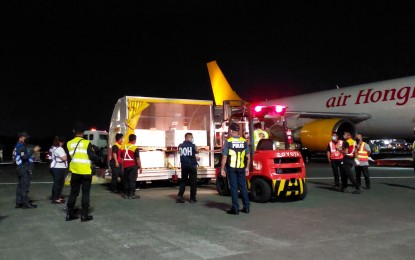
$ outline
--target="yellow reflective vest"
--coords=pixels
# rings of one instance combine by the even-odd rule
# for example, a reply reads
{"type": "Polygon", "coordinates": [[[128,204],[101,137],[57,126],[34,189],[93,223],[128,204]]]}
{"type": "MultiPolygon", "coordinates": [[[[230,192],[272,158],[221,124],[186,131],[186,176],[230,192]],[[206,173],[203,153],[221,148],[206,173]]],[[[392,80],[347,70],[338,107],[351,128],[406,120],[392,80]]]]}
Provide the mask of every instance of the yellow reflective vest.
{"type": "Polygon", "coordinates": [[[253,131],[254,136],[253,134],[254,140],[254,150],[256,150],[258,144],[261,139],[260,136],[260,134],[263,134],[265,139],[269,138],[269,136],[267,132],[261,129],[257,129],[253,131]]]}
{"type": "Polygon", "coordinates": [[[228,159],[228,166],[232,168],[245,168],[245,158],[247,147],[247,143],[245,139],[241,137],[237,138],[231,137],[227,139],[228,156],[227,161],[228,159]]]}
{"type": "Polygon", "coordinates": [[[75,137],[75,138],[69,141],[68,140],[67,146],[69,154],[71,158],[69,169],[70,172],[78,174],[83,174],[87,175],[92,173],[91,166],[91,162],[88,155],[87,150],[88,147],[90,143],[89,141],[84,139],[80,137],[75,137]]]}

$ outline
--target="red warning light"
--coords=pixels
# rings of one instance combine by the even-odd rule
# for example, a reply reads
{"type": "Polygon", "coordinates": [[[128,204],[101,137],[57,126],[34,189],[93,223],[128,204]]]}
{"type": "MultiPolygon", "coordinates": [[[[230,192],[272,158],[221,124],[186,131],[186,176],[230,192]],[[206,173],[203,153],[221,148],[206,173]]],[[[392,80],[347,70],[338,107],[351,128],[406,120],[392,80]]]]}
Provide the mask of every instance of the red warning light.
{"type": "Polygon", "coordinates": [[[279,114],[284,114],[286,109],[286,108],[285,106],[277,105],[275,107],[275,112],[279,114]]]}

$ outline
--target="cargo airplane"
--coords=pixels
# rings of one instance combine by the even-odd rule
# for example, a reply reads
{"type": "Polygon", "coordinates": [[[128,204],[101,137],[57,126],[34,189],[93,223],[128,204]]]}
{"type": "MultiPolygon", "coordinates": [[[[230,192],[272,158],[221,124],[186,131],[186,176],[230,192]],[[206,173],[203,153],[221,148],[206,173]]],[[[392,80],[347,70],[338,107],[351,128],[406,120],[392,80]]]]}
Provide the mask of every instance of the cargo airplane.
{"type": "MultiPolygon", "coordinates": [[[[358,132],[371,139],[395,138],[414,139],[415,113],[415,76],[411,76],[341,88],[264,101],[254,104],[264,106],[281,105],[288,107],[285,116],[288,128],[292,131],[294,140],[311,151],[325,151],[328,143],[331,139],[332,132],[337,132],[341,136],[344,131],[351,132],[353,136],[358,132]]],[[[242,100],[231,87],[216,62],[212,61],[207,64],[209,74],[216,104],[220,105],[224,100],[242,100]]]]}

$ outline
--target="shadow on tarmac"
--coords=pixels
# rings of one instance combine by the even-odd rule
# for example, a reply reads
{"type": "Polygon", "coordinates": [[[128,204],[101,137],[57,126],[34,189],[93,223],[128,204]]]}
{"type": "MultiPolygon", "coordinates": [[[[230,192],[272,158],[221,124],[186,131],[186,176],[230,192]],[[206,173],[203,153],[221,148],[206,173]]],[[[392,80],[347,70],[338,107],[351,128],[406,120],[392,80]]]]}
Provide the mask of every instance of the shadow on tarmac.
{"type": "Polygon", "coordinates": [[[230,208],[230,205],[226,203],[222,203],[214,201],[207,201],[205,204],[206,207],[211,208],[218,209],[225,212],[230,208]]]}
{"type": "Polygon", "coordinates": [[[404,188],[411,189],[415,190],[415,187],[413,187],[405,185],[397,184],[387,183],[383,183],[381,184],[386,185],[394,187],[404,188]]]}

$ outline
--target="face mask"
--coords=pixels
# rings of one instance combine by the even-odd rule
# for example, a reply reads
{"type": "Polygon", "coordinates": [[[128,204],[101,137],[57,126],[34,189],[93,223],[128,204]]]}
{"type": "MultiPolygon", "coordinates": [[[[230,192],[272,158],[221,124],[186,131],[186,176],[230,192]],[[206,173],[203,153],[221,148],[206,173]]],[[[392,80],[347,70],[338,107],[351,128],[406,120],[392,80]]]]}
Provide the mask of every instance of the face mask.
{"type": "Polygon", "coordinates": [[[332,140],[335,141],[337,141],[337,137],[336,136],[332,136],[332,140]]]}
{"type": "Polygon", "coordinates": [[[345,139],[347,139],[347,136],[345,135],[342,137],[345,139]]]}
{"type": "Polygon", "coordinates": [[[194,138],[193,138],[189,141],[192,143],[194,143],[194,138]]]}
{"type": "Polygon", "coordinates": [[[356,139],[356,142],[359,143],[360,141],[360,139],[356,139]]]}

